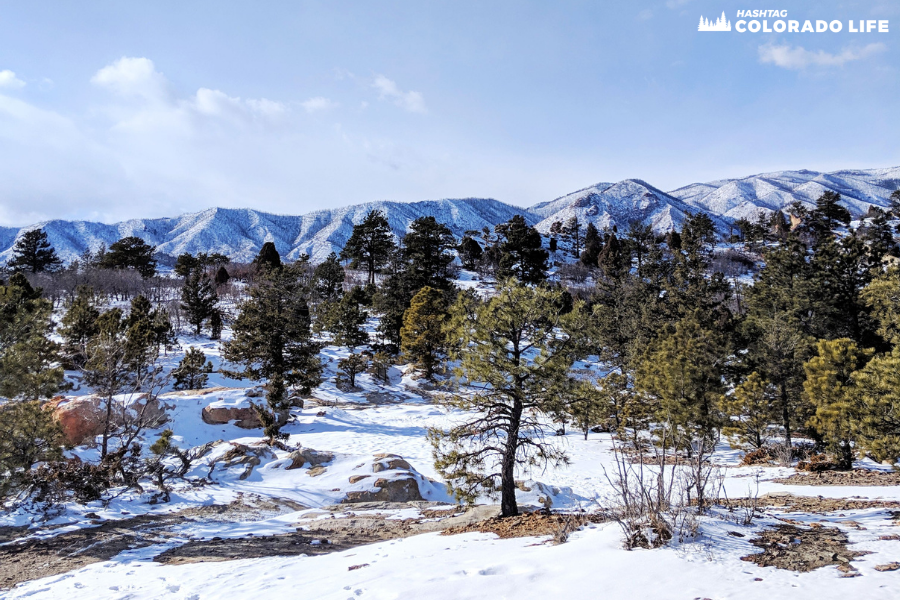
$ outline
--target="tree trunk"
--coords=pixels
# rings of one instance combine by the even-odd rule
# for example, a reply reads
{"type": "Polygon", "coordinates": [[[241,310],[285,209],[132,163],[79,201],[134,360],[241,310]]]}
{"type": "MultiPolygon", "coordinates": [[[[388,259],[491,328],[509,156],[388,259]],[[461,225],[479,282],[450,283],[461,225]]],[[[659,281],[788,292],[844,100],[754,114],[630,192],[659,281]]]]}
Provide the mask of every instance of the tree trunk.
{"type": "Polygon", "coordinates": [[[110,395],[106,400],[106,413],[104,425],[104,429],[102,438],[101,455],[101,459],[105,458],[108,452],[108,442],[111,424],[112,404],[113,400],[110,395]]]}
{"type": "Polygon", "coordinates": [[[519,514],[515,494],[516,488],[514,476],[515,472],[516,455],[522,410],[522,404],[517,398],[514,402],[504,453],[501,464],[501,517],[515,516],[519,514]]]}
{"type": "Polygon", "coordinates": [[[783,426],[785,430],[785,444],[788,448],[792,446],[791,428],[790,414],[787,397],[787,392],[785,384],[783,382],[780,386],[780,397],[782,413],[783,426]]]}

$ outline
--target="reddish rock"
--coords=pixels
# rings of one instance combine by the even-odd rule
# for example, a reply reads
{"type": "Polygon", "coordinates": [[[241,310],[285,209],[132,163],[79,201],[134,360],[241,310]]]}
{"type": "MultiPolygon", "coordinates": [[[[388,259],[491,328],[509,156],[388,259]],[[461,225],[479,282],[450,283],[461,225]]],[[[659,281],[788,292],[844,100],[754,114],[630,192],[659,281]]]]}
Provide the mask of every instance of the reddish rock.
{"type": "Polygon", "coordinates": [[[404,478],[388,479],[379,478],[373,483],[377,490],[350,491],[342,503],[373,502],[406,502],[423,500],[416,479],[412,476],[404,478]]]}
{"type": "Polygon", "coordinates": [[[92,396],[69,398],[58,396],[47,403],[46,407],[53,412],[54,416],[59,423],[67,442],[72,445],[78,445],[91,442],[98,435],[102,434],[105,426],[105,411],[99,398],[92,396]]]}
{"type": "Polygon", "coordinates": [[[241,428],[248,429],[258,428],[262,426],[256,413],[252,407],[225,407],[207,406],[203,408],[201,416],[205,423],[214,425],[227,424],[234,421],[234,425],[241,428]]]}
{"type": "MultiPolygon", "coordinates": [[[[106,412],[105,402],[101,397],[91,396],[68,397],[57,396],[47,403],[46,408],[53,411],[54,416],[60,424],[67,442],[73,445],[78,445],[92,443],[95,437],[102,434],[105,428],[106,412]]],[[[120,400],[115,400],[111,417],[112,430],[122,426],[126,421],[135,422],[139,419],[144,422],[144,426],[153,428],[161,425],[167,421],[166,407],[155,400],[147,402],[147,395],[143,394],[135,397],[125,410],[120,400]]]]}

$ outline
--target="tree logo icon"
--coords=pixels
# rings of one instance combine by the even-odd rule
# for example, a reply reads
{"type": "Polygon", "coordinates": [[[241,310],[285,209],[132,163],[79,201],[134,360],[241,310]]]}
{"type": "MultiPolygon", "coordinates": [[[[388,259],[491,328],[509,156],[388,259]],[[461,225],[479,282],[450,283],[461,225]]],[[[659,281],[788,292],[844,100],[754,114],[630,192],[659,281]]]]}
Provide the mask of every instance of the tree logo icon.
{"type": "Polygon", "coordinates": [[[702,15],[700,18],[700,22],[698,27],[698,31],[731,31],[732,27],[731,22],[726,19],[725,11],[723,11],[722,15],[714,22],[704,18],[702,15]]]}

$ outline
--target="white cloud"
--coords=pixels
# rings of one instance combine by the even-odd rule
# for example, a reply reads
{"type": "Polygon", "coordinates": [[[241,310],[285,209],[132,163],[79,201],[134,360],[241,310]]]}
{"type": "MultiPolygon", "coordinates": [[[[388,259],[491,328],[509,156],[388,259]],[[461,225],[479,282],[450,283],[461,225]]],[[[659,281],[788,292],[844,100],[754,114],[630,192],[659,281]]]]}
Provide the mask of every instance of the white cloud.
{"type": "Polygon", "coordinates": [[[324,111],[337,107],[336,103],[325,97],[317,96],[300,103],[300,104],[307,113],[311,113],[324,111]]]}
{"type": "Polygon", "coordinates": [[[108,89],[122,96],[129,97],[141,97],[149,100],[166,98],[168,91],[168,84],[163,74],[155,70],[154,64],[150,59],[144,58],[123,57],[113,63],[99,70],[91,79],[91,83],[108,89]]]}
{"type": "Polygon", "coordinates": [[[394,104],[410,112],[423,113],[427,112],[422,94],[416,91],[403,92],[394,81],[383,75],[377,75],[372,85],[379,93],[379,98],[391,100],[394,104]]]}
{"type": "Polygon", "coordinates": [[[802,70],[808,67],[840,67],[849,62],[862,59],[886,50],[886,45],[882,43],[873,43],[860,48],[843,48],[840,53],[832,54],[823,50],[811,51],[799,46],[766,44],[758,48],[760,62],[766,64],[773,64],[780,67],[793,70],[802,70]]]}
{"type": "Polygon", "coordinates": [[[637,18],[639,20],[648,20],[652,18],[653,16],[653,11],[650,9],[644,9],[638,13],[637,18]]]}
{"type": "Polygon", "coordinates": [[[10,70],[2,70],[0,73],[0,88],[5,88],[18,89],[26,86],[25,82],[17,78],[14,72],[10,70]]]}

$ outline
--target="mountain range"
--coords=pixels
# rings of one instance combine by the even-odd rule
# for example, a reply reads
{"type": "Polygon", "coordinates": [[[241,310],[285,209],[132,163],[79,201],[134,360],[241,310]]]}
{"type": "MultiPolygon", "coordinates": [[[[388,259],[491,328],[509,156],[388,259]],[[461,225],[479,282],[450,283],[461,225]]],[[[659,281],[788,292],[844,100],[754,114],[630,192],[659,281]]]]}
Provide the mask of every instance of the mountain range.
{"type": "Polygon", "coordinates": [[[707,212],[723,232],[738,218],[756,219],[758,215],[786,209],[797,200],[810,208],[824,191],[840,192],[844,204],[856,217],[865,213],[870,206],[888,207],[891,193],[900,188],[900,167],[883,169],[843,170],[826,173],[807,170],[774,172],[688,185],[667,193],[637,178],[611,183],[599,183],[553,200],[524,208],[489,199],[472,198],[404,203],[380,201],[312,212],[299,216],[278,215],[250,209],[213,208],[172,218],[137,219],[111,224],[83,221],[51,220],[20,228],[0,227],[0,263],[10,259],[16,238],[26,231],[42,227],[64,262],[75,259],[87,249],[95,250],[127,236],[139,236],[159,251],[174,256],[186,252],[221,252],[236,261],[250,261],[265,241],[273,241],[280,252],[291,260],[306,252],[318,263],[333,251],[339,251],[351,234],[353,225],[358,224],[370,210],[382,210],[399,240],[415,218],[432,215],[440,222],[446,223],[457,237],[509,220],[518,213],[543,233],[547,233],[554,222],[577,217],[598,227],[626,227],[634,221],[649,225],[661,232],[679,228],[687,213],[707,212]]]}

